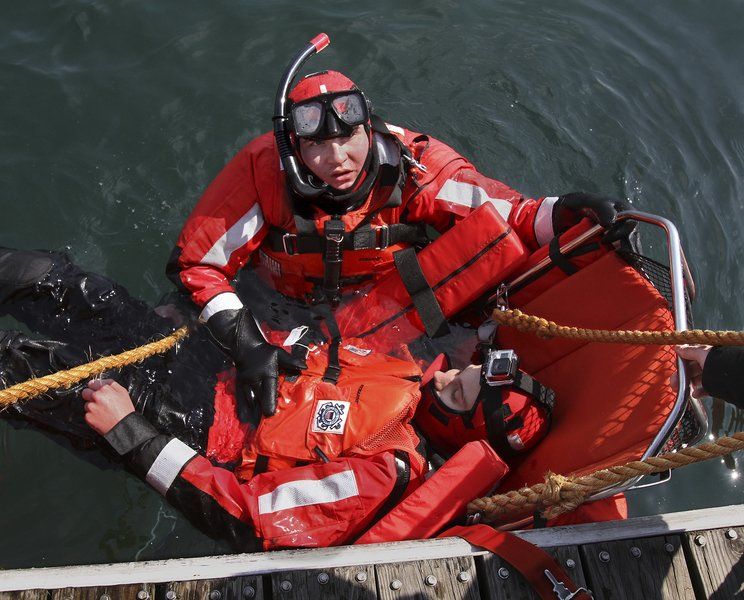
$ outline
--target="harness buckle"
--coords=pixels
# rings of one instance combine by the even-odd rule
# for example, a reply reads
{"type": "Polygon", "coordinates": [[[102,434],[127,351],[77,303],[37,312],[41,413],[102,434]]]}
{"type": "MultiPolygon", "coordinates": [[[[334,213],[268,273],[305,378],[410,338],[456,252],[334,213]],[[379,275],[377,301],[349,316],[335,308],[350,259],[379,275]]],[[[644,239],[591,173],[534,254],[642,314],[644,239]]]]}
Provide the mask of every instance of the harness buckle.
{"type": "Polygon", "coordinates": [[[375,246],[375,250],[379,250],[387,248],[390,244],[390,234],[389,225],[385,224],[377,228],[377,245],[375,246]]]}
{"type": "Polygon", "coordinates": [[[297,252],[296,242],[297,238],[296,234],[289,233],[285,233],[282,237],[282,242],[283,248],[285,253],[291,256],[295,255],[297,252]]]}
{"type": "Polygon", "coordinates": [[[553,586],[553,592],[559,600],[571,600],[575,598],[580,594],[586,594],[589,598],[593,598],[593,595],[591,591],[584,587],[579,587],[572,593],[563,582],[558,580],[549,570],[545,569],[544,572],[545,575],[553,586]]]}

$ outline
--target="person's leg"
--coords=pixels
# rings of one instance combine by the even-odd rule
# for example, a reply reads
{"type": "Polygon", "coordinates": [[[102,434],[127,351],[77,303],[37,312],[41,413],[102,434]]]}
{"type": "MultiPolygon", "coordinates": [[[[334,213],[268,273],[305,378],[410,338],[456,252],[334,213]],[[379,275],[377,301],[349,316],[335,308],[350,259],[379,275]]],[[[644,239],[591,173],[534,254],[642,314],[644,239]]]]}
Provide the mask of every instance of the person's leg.
{"type": "MultiPolygon", "coordinates": [[[[103,276],[80,269],[63,253],[0,248],[0,315],[10,315],[28,326],[30,330],[52,339],[38,339],[16,332],[0,332],[0,387],[4,388],[31,378],[66,369],[146,343],[159,334],[168,334],[174,327],[170,321],[159,316],[144,303],[131,297],[122,286],[103,276]]],[[[204,449],[213,414],[213,390],[217,372],[224,368],[224,357],[211,343],[193,334],[182,346],[178,353],[152,357],[144,362],[105,374],[128,388],[137,408],[160,430],[176,435],[199,450],[204,449]]],[[[7,416],[21,417],[86,445],[96,438],[84,421],[80,394],[84,381],[67,390],[55,390],[34,399],[18,403],[8,411],[7,416]]]]}
{"type": "Polygon", "coordinates": [[[49,338],[71,342],[82,348],[87,348],[92,355],[109,354],[133,347],[149,340],[157,334],[170,332],[172,327],[170,322],[160,317],[143,302],[131,297],[122,286],[102,275],[85,271],[70,261],[66,254],[52,251],[34,251],[0,248],[0,316],[9,315],[28,326],[30,330],[49,338]]]}
{"type": "MultiPolygon", "coordinates": [[[[22,333],[13,331],[0,331],[0,385],[3,389],[32,378],[72,367],[85,361],[84,354],[71,345],[49,340],[34,340],[22,333]]],[[[63,390],[58,390],[29,399],[18,401],[6,407],[0,414],[7,418],[21,418],[34,423],[45,429],[63,434],[74,441],[78,447],[89,447],[93,445],[98,436],[85,424],[83,406],[80,396],[82,383],[63,390]]]]}

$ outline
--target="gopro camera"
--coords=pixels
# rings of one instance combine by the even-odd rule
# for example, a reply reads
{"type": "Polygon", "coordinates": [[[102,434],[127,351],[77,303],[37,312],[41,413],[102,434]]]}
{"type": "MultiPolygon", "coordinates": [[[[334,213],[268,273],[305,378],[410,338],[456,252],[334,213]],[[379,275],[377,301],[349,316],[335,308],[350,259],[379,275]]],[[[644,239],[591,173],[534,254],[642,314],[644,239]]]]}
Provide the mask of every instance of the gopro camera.
{"type": "Polygon", "coordinates": [[[514,350],[489,350],[485,361],[482,368],[482,372],[486,383],[491,386],[500,386],[510,384],[514,382],[518,369],[518,358],[514,350]]]}

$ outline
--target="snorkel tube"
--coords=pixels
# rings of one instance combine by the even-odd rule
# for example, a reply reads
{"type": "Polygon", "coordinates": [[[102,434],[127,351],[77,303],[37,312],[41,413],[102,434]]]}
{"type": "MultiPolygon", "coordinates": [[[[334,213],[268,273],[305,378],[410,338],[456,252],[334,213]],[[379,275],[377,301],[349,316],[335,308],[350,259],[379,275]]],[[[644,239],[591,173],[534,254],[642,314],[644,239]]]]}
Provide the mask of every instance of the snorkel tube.
{"type": "Polygon", "coordinates": [[[309,199],[315,199],[325,192],[325,189],[311,185],[302,174],[300,166],[293,152],[289,131],[289,117],[287,111],[287,102],[290,85],[299,70],[308,58],[321,51],[330,44],[330,38],[324,33],[320,33],[309,42],[307,46],[297,53],[289,63],[281,79],[277,92],[273,119],[274,125],[274,135],[282,166],[292,188],[300,195],[309,199]]]}

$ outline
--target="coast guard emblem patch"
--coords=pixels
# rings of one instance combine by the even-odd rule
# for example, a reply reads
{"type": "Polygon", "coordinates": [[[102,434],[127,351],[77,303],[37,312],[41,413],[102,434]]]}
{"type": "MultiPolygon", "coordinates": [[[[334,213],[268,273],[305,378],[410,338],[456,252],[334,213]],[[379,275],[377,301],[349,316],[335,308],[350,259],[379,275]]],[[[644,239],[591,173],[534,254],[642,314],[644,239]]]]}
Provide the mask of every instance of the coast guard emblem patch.
{"type": "Polygon", "coordinates": [[[324,433],[343,434],[348,416],[350,403],[345,401],[337,400],[321,400],[316,403],[315,415],[311,429],[312,432],[324,433]]]}

